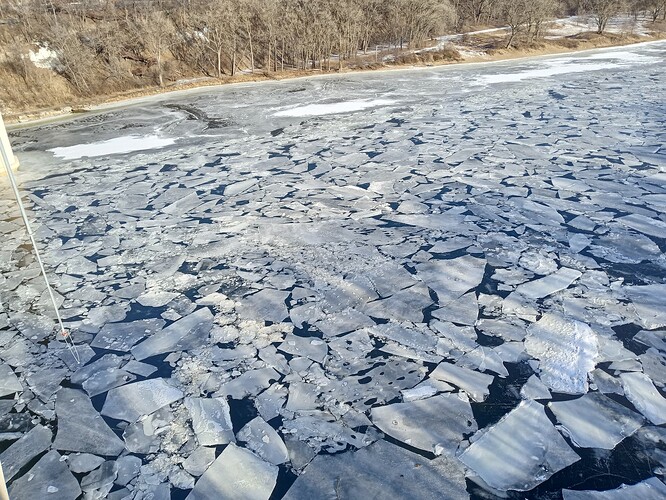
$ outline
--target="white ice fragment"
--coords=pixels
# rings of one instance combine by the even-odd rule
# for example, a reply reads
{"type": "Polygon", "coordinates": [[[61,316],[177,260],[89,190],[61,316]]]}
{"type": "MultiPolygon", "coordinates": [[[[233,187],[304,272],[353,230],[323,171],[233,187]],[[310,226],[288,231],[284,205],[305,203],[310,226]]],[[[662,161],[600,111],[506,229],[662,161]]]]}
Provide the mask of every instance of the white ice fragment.
{"type": "Polygon", "coordinates": [[[417,276],[421,279],[432,289],[437,293],[440,303],[450,302],[462,296],[467,292],[480,284],[483,278],[486,264],[485,260],[466,255],[455,259],[443,260],[433,260],[417,265],[417,276]]]}
{"type": "Polygon", "coordinates": [[[461,388],[476,402],[482,402],[489,393],[489,385],[495,380],[493,376],[485,374],[446,362],[441,362],[430,375],[430,378],[443,381],[448,382],[461,388]]]}
{"type": "Polygon", "coordinates": [[[547,417],[543,406],[535,401],[524,401],[488,430],[480,431],[484,433],[477,439],[459,456],[460,460],[492,488],[502,491],[514,490],[519,491],[528,491],[549,478],[555,473],[581,459],[578,455],[572,450],[547,417]]]}
{"type": "Polygon", "coordinates": [[[275,465],[279,465],[284,463],[289,460],[289,456],[287,448],[282,439],[274,429],[260,417],[257,417],[249,422],[238,432],[237,436],[238,440],[246,443],[248,448],[266,461],[275,465]]]}
{"type": "Polygon", "coordinates": [[[316,337],[304,337],[291,334],[286,336],[284,341],[278,346],[278,350],[290,354],[297,356],[303,356],[319,363],[323,362],[328,352],[327,345],[318,338],[316,337]]]}
{"type": "Polygon", "coordinates": [[[666,400],[658,391],[649,377],[642,373],[633,372],[619,374],[623,386],[625,395],[630,402],[647,418],[656,425],[660,425],[666,423],[666,400]]]}
{"type": "Polygon", "coordinates": [[[371,412],[371,418],[374,424],[387,434],[396,439],[412,446],[438,455],[445,452],[452,457],[464,435],[476,432],[477,425],[469,402],[460,398],[457,394],[443,394],[431,398],[373,408],[371,412]]]}
{"type": "Polygon", "coordinates": [[[255,396],[264,389],[269,387],[272,380],[280,380],[280,375],[274,369],[269,368],[246,371],[238,377],[231,380],[223,384],[220,388],[214,395],[217,396],[229,396],[235,399],[241,399],[247,396],[255,396]]]}
{"type": "Polygon", "coordinates": [[[246,449],[240,448],[232,443],[227,446],[196,483],[194,487],[188,496],[186,500],[205,500],[229,498],[248,500],[268,500],[275,486],[278,473],[278,467],[264,461],[246,449]]]}
{"type": "Polygon", "coordinates": [[[620,64],[610,62],[592,63],[581,64],[580,62],[574,64],[568,59],[561,58],[548,61],[543,68],[537,69],[531,69],[520,71],[513,73],[505,73],[484,75],[480,76],[474,84],[479,85],[487,85],[499,83],[506,83],[519,82],[525,80],[532,80],[536,78],[547,78],[552,76],[609,69],[618,68],[620,64]]]}
{"type": "Polygon", "coordinates": [[[567,288],[577,279],[583,274],[576,270],[568,268],[560,268],[559,270],[545,277],[522,284],[517,287],[515,292],[532,299],[537,299],[546,297],[556,292],[567,288]]]}
{"type": "Polygon", "coordinates": [[[288,292],[265,288],[258,292],[242,299],[241,304],[238,310],[240,316],[245,319],[261,321],[269,321],[275,323],[280,323],[289,316],[285,302],[290,293],[288,292]]]}
{"type": "Polygon", "coordinates": [[[24,390],[21,384],[9,365],[5,364],[0,364],[0,397],[6,396],[24,390]]]}
{"type": "Polygon", "coordinates": [[[578,253],[585,249],[586,247],[590,245],[591,241],[588,237],[581,233],[574,233],[569,236],[569,247],[574,253],[578,253]]]}
{"type": "Polygon", "coordinates": [[[425,386],[412,388],[401,391],[402,396],[404,401],[407,402],[415,401],[428,398],[435,395],[438,391],[434,386],[430,385],[423,385],[425,386]]]}
{"type": "Polygon", "coordinates": [[[525,343],[526,352],[540,361],[539,366],[541,381],[555,392],[574,394],[584,394],[588,389],[587,374],[595,367],[598,348],[597,337],[595,333],[587,324],[553,313],[545,313],[538,322],[530,325],[525,343]]]}
{"type": "Polygon", "coordinates": [[[457,362],[461,366],[471,368],[480,372],[490,371],[506,378],[509,374],[500,356],[491,348],[484,346],[480,346],[464,354],[457,362]]]}
{"type": "Polygon", "coordinates": [[[623,484],[619,488],[605,491],[587,490],[576,490],[562,489],[563,500],[624,500],[629,499],[652,500],[663,500],[666,496],[666,486],[657,477],[653,477],[636,484],[630,485],[623,484]]]}
{"type": "Polygon", "coordinates": [[[463,500],[469,498],[466,488],[463,466],[456,459],[443,455],[432,460],[428,460],[412,452],[383,440],[379,440],[361,450],[333,455],[320,454],[311,462],[286,494],[283,500],[295,500],[328,498],[335,499],[408,498],[412,500],[429,500],[450,499],[463,500]]]}
{"type": "Polygon", "coordinates": [[[578,447],[612,449],[625,438],[631,435],[642,426],[644,420],[641,416],[600,393],[588,393],[577,399],[566,401],[550,402],[548,406],[554,414],[566,433],[578,447]]]}
{"type": "Polygon", "coordinates": [[[639,323],[648,330],[652,330],[666,326],[666,284],[652,284],[643,286],[628,286],[623,288],[623,290],[632,303],[638,317],[639,323]]]}
{"type": "Polygon", "coordinates": [[[150,319],[119,323],[111,323],[104,325],[96,336],[91,344],[92,347],[124,352],[128,351],[138,342],[145,337],[153,334],[161,329],[165,323],[162,319],[152,318],[150,319]]]}
{"type": "Polygon", "coordinates": [[[97,468],[105,461],[104,458],[88,453],[73,453],[67,456],[70,470],[75,473],[87,473],[97,468]]]}
{"type": "Polygon", "coordinates": [[[130,422],[134,422],[144,415],[148,415],[161,408],[184,397],[182,391],[168,384],[165,379],[157,378],[142,381],[115,388],[108,392],[107,397],[101,412],[105,416],[130,422]]]}
{"type": "Polygon", "coordinates": [[[5,481],[9,482],[19,473],[21,469],[27,465],[37,456],[49,448],[51,444],[52,432],[47,428],[41,425],[37,425],[21,437],[0,454],[0,464],[2,465],[5,481]]]}
{"type": "Polygon", "coordinates": [[[536,375],[532,375],[522,387],[520,393],[522,399],[533,400],[546,399],[550,399],[551,397],[550,391],[548,389],[540,380],[536,375]]]}
{"type": "Polygon", "coordinates": [[[226,444],[234,441],[234,435],[229,406],[225,398],[185,398],[184,403],[192,418],[192,426],[200,445],[207,446],[212,446],[226,444]]]}
{"type": "Polygon", "coordinates": [[[440,300],[440,308],[432,312],[433,316],[443,321],[448,321],[457,324],[473,326],[477,320],[479,312],[479,306],[476,293],[470,292],[453,301],[444,303],[440,300]]]}
{"type": "Polygon", "coordinates": [[[215,448],[209,447],[200,447],[193,451],[183,463],[183,467],[187,472],[196,477],[201,476],[215,459],[215,448]]]}
{"type": "Polygon", "coordinates": [[[117,456],[124,450],[124,444],[111,429],[93,406],[89,397],[81,391],[68,388],[61,388],[56,395],[55,411],[58,419],[58,431],[52,447],[59,450],[88,453],[105,456],[117,456]]]}
{"type": "Polygon", "coordinates": [[[213,325],[213,315],[206,306],[196,311],[173,323],[162,330],[157,332],[142,342],[134,346],[131,350],[132,353],[137,360],[142,360],[156,355],[197,346],[206,338],[213,325]]]}
{"type": "Polygon", "coordinates": [[[150,307],[162,307],[170,302],[179,295],[178,293],[154,290],[150,290],[137,297],[136,301],[143,306],[150,307]]]}
{"type": "Polygon", "coordinates": [[[626,216],[617,218],[617,221],[635,230],[648,235],[659,238],[663,238],[666,233],[666,222],[658,219],[652,218],[639,214],[631,214],[626,216]]]}
{"type": "Polygon", "coordinates": [[[81,491],[79,483],[70,471],[66,464],[60,460],[61,456],[57,451],[50,451],[37,462],[28,473],[15,480],[9,487],[9,497],[13,499],[33,499],[74,500],[80,497],[81,491]],[[58,492],[48,491],[53,485],[57,485],[58,492]]]}

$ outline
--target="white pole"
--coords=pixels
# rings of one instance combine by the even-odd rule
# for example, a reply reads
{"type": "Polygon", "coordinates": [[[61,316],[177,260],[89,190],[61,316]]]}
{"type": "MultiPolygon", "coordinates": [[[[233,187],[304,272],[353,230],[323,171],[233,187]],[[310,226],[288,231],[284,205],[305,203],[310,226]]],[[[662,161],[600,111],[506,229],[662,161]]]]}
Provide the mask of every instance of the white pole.
{"type": "Polygon", "coordinates": [[[2,464],[0,462],[0,500],[9,500],[9,497],[6,485],[2,468],[2,464]]]}
{"type": "Polygon", "coordinates": [[[61,333],[76,362],[81,362],[76,348],[70,335],[65,328],[62,321],[52,288],[48,279],[34,236],[28,217],[23,204],[13,170],[16,160],[11,150],[11,146],[8,139],[1,113],[0,116],[0,158],[4,164],[10,184],[17,202],[22,218],[28,234],[46,286],[56,317],[61,333]]]}

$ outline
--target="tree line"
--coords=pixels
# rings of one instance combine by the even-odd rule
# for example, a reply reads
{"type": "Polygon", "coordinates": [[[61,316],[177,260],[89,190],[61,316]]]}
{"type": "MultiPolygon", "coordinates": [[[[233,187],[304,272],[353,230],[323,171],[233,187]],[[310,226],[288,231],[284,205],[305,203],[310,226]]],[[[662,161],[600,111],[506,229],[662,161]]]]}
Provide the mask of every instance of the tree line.
{"type": "MultiPolygon", "coordinates": [[[[66,91],[76,96],[89,96],[142,87],[151,84],[164,85],[168,82],[188,77],[214,77],[233,76],[240,72],[272,72],[315,69],[334,70],[356,62],[365,55],[390,50],[422,48],[433,36],[464,31],[470,27],[484,25],[506,25],[511,27],[506,46],[511,46],[518,35],[532,42],[542,35],[543,23],[555,15],[574,14],[586,6],[599,18],[599,32],[603,31],[609,18],[624,8],[621,0],[78,0],[3,0],[0,4],[0,71],[17,79],[36,93],[45,82],[36,75],[34,66],[27,56],[28,49],[41,45],[44,54],[53,56],[47,64],[68,83],[66,91]]],[[[635,7],[657,17],[664,15],[666,0],[639,0],[635,7]]]]}

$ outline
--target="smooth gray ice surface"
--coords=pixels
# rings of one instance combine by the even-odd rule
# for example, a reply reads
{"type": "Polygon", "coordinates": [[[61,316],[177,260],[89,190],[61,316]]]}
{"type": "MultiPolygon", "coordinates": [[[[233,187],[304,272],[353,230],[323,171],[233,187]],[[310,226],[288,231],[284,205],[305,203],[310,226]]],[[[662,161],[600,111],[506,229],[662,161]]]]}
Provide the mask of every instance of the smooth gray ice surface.
{"type": "Polygon", "coordinates": [[[444,456],[430,460],[383,440],[379,441],[359,451],[332,456],[317,456],[296,481],[284,498],[290,500],[301,500],[311,498],[399,498],[406,497],[419,500],[449,498],[463,499],[469,497],[465,489],[464,470],[457,460],[444,456]]]}

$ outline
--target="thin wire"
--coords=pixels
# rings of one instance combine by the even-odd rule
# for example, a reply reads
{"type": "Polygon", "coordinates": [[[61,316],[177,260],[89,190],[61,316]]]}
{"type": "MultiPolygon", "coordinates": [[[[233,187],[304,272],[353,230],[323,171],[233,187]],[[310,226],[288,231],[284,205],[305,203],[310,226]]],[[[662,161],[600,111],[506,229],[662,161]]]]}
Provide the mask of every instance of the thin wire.
{"type": "Polygon", "coordinates": [[[64,327],[58,307],[38,248],[34,236],[29,220],[22,201],[16,180],[13,173],[10,159],[8,154],[3,145],[0,143],[0,150],[10,183],[18,204],[21,215],[28,234],[43,277],[49,294],[61,333],[70,351],[77,363],[80,363],[80,357],[77,350],[70,333],[64,327]]]}

